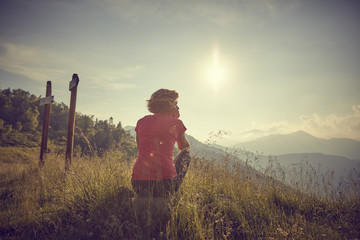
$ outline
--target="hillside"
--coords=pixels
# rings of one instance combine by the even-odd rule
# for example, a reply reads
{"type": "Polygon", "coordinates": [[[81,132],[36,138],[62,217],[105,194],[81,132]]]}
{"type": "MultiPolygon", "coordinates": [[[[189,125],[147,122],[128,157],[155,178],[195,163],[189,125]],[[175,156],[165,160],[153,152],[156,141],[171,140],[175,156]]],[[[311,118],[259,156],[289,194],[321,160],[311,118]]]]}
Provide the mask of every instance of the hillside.
{"type": "Polygon", "coordinates": [[[234,145],[234,147],[244,149],[250,151],[254,151],[262,152],[266,155],[276,155],[296,153],[319,153],[338,156],[342,156],[351,159],[360,160],[360,142],[354,140],[348,139],[331,139],[327,140],[325,139],[317,138],[307,133],[302,131],[298,131],[290,134],[283,134],[271,135],[263,137],[253,141],[241,143],[234,145]]]}
{"type": "MultiPolygon", "coordinates": [[[[66,171],[64,167],[64,153],[53,149],[62,148],[64,129],[64,118],[68,112],[65,104],[54,104],[50,138],[51,147],[44,165],[39,166],[37,141],[41,119],[41,110],[36,103],[36,97],[20,90],[16,91],[4,90],[1,96],[8,109],[1,109],[2,126],[1,130],[0,163],[0,239],[219,239],[355,239],[360,235],[359,194],[358,172],[351,173],[358,179],[352,182],[343,194],[335,194],[331,191],[322,191],[322,196],[313,191],[312,174],[307,168],[298,179],[286,174],[292,173],[287,167],[298,166],[304,157],[304,153],[279,156],[275,159],[285,167],[285,180],[278,175],[282,173],[275,164],[259,172],[252,167],[266,158],[271,162],[274,158],[237,149],[221,149],[213,145],[202,143],[191,136],[187,135],[191,145],[192,160],[190,168],[178,193],[169,199],[145,199],[137,197],[131,186],[131,171],[137,150],[134,140],[134,127],[122,128],[121,123],[114,125],[111,119],[103,121],[78,113],[75,152],[71,168],[66,171]],[[10,114],[18,107],[12,97],[30,100],[25,107],[31,108],[34,113],[17,120],[10,114]],[[297,180],[296,184],[286,181],[291,178],[297,180]],[[290,187],[278,181],[289,183],[290,187]],[[24,141],[21,136],[29,136],[24,141]],[[35,146],[29,142],[35,142],[35,146]]],[[[337,167],[352,166],[351,160],[323,154],[308,154],[307,159],[314,163],[319,159],[337,167]]],[[[318,179],[328,179],[321,171],[315,173],[318,179]]],[[[333,183],[325,181],[322,187],[331,188],[333,183]]],[[[301,133],[304,139],[297,143],[305,143],[310,137],[301,133]]]]}
{"type": "MultiPolygon", "coordinates": [[[[273,156],[261,156],[255,168],[259,170],[263,168],[265,173],[269,167],[275,174],[277,179],[288,185],[299,189],[304,192],[321,195],[328,194],[338,195],[340,191],[343,193],[354,192],[348,188],[354,184],[360,184],[360,161],[338,156],[321,154],[319,153],[300,153],[298,154],[288,154],[273,156]]],[[[359,187],[356,191],[360,197],[360,191],[359,187]]]]}
{"type": "MultiPolygon", "coordinates": [[[[47,162],[42,168],[38,166],[36,156],[24,154],[6,163],[0,161],[0,238],[5,239],[161,239],[181,240],[188,239],[357,239],[360,233],[359,198],[329,196],[328,200],[322,200],[279,185],[270,178],[261,182],[256,181],[257,176],[252,175],[241,163],[231,165],[233,169],[228,169],[225,160],[223,165],[193,158],[190,168],[178,193],[171,199],[140,199],[133,193],[130,181],[132,162],[109,153],[103,157],[80,157],[75,159],[69,172],[64,171],[64,156],[50,154],[47,162]],[[24,157],[26,161],[20,160],[24,157]]],[[[1,153],[20,151],[11,146],[13,151],[6,151],[6,148],[0,148],[1,153]]]]}
{"type": "MultiPolygon", "coordinates": [[[[231,148],[225,148],[221,149],[216,146],[202,143],[190,135],[185,135],[190,143],[191,147],[190,151],[193,156],[210,161],[219,162],[225,161],[235,164],[240,163],[244,165],[249,166],[248,170],[253,175],[262,176],[257,180],[262,181],[267,176],[269,176],[269,167],[273,177],[285,184],[297,189],[300,182],[307,188],[302,187],[301,191],[314,194],[323,195],[328,193],[335,194],[339,192],[346,192],[348,183],[355,182],[359,182],[360,160],[354,160],[344,157],[326,154],[306,152],[285,154],[275,155],[257,154],[241,149],[231,148]]],[[[297,140],[297,144],[307,145],[310,138],[321,143],[325,140],[315,138],[310,135],[303,132],[299,132],[291,135],[278,137],[289,141],[295,136],[297,140]]],[[[134,127],[127,126],[124,129],[128,131],[135,137],[134,127]]],[[[263,138],[267,141],[273,139],[273,137],[263,138]]],[[[343,142],[344,143],[349,142],[346,138],[343,142]]],[[[295,149],[290,147],[290,151],[295,149]]]]}

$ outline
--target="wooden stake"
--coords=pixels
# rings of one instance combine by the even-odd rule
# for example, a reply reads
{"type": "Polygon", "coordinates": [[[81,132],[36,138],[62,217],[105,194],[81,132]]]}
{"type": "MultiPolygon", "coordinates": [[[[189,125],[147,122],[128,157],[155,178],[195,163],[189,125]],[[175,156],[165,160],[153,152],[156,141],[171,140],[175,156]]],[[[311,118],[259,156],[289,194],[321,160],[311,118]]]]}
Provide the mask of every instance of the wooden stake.
{"type": "Polygon", "coordinates": [[[72,80],[69,85],[69,89],[71,92],[70,106],[68,122],[68,123],[67,145],[66,150],[65,169],[68,170],[71,164],[73,152],[74,131],[75,127],[75,112],[76,104],[77,88],[79,81],[78,75],[73,73],[72,80]]]}
{"type": "MultiPolygon", "coordinates": [[[[50,111],[51,101],[47,103],[46,103],[44,107],[43,127],[42,132],[41,148],[40,153],[40,158],[39,165],[43,165],[44,163],[47,150],[48,131],[50,116],[50,111]]],[[[47,99],[51,99],[51,81],[47,81],[46,94],[46,98],[40,99],[40,104],[42,104],[42,100],[47,99]]]]}

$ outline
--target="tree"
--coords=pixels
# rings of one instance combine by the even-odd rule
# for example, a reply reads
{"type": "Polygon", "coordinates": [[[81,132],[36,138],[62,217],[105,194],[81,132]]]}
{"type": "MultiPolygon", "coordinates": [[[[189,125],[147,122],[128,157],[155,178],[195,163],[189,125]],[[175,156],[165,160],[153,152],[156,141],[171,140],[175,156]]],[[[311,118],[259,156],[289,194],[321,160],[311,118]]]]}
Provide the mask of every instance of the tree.
{"type": "Polygon", "coordinates": [[[76,118],[76,128],[75,135],[74,144],[80,146],[82,151],[82,153],[88,153],[93,154],[94,150],[93,146],[91,145],[90,140],[94,137],[95,133],[93,115],[89,116],[87,115],[78,114],[76,118]]]}
{"type": "Polygon", "coordinates": [[[36,96],[31,94],[30,93],[20,89],[16,89],[11,91],[10,89],[6,89],[1,91],[0,96],[0,116],[7,124],[11,124],[14,128],[18,121],[22,126],[23,131],[35,131],[38,125],[37,116],[38,118],[39,113],[35,104],[37,100],[36,96]]]}
{"type": "MultiPolygon", "coordinates": [[[[39,105],[38,101],[40,98],[26,91],[19,89],[12,90],[8,89],[0,90],[0,145],[14,145],[39,146],[40,142],[42,128],[44,115],[44,107],[39,105]]],[[[76,127],[74,139],[74,147],[78,154],[84,154],[93,153],[95,148],[99,155],[110,150],[121,151],[122,156],[133,158],[137,152],[137,148],[134,138],[122,128],[121,121],[115,127],[112,116],[107,120],[94,120],[94,116],[77,113],[75,123],[76,127]]],[[[69,110],[68,106],[63,103],[53,103],[51,108],[48,139],[52,140],[53,146],[64,147],[66,140],[69,110]]]]}
{"type": "Polygon", "coordinates": [[[94,117],[93,115],[90,116],[86,115],[78,114],[76,118],[76,126],[79,127],[86,136],[93,136],[95,132],[94,125],[95,127],[94,119],[93,121],[94,117]]]}

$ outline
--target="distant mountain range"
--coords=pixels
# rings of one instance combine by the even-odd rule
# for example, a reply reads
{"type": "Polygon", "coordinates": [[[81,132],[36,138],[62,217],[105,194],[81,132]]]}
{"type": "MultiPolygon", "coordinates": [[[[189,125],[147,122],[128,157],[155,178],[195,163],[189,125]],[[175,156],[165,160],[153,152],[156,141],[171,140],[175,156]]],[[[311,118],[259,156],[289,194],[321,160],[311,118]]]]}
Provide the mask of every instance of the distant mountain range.
{"type": "Polygon", "coordinates": [[[263,169],[264,173],[266,168],[270,166],[270,169],[276,170],[277,178],[287,184],[292,185],[300,183],[306,183],[308,188],[309,187],[320,189],[325,189],[338,192],[343,191],[351,186],[353,183],[360,184],[359,172],[360,168],[360,160],[351,160],[345,157],[315,153],[299,153],[295,154],[288,154],[273,156],[261,156],[258,160],[255,168],[259,170],[263,169]]]}
{"type": "Polygon", "coordinates": [[[268,166],[278,174],[277,178],[287,184],[292,186],[300,184],[306,187],[299,187],[306,192],[315,192],[323,194],[327,191],[332,193],[347,192],[352,191],[352,183],[360,184],[359,174],[360,166],[360,142],[349,139],[325,139],[317,138],[303,131],[300,131],[289,134],[279,135],[271,135],[249,142],[236,144],[234,147],[247,151],[257,152],[260,156],[253,165],[257,170],[265,172],[268,166]]]}
{"type": "MultiPolygon", "coordinates": [[[[336,193],[346,191],[349,182],[357,181],[360,185],[358,174],[360,167],[360,142],[348,139],[332,139],[328,140],[317,138],[302,131],[290,134],[282,135],[272,135],[255,140],[250,142],[237,144],[232,148],[227,148],[220,146],[202,143],[189,135],[186,136],[190,143],[192,156],[212,161],[222,161],[226,159],[229,161],[242,162],[247,165],[254,167],[254,175],[258,171],[266,174],[268,166],[273,170],[271,174],[276,174],[276,178],[291,186],[295,186],[299,187],[299,183],[305,184],[309,189],[303,189],[303,192],[324,193],[325,189],[336,193]],[[338,190],[340,185],[342,190],[338,190]]],[[[123,128],[128,131],[135,137],[134,127],[128,127],[123,128]]]]}
{"type": "Polygon", "coordinates": [[[351,159],[360,160],[360,142],[354,140],[342,138],[330,139],[328,140],[315,137],[303,131],[299,131],[289,134],[283,134],[271,135],[260,138],[253,141],[236,144],[232,147],[243,149],[247,151],[258,152],[267,155],[278,155],[298,153],[319,153],[338,156],[342,156],[351,159]]]}

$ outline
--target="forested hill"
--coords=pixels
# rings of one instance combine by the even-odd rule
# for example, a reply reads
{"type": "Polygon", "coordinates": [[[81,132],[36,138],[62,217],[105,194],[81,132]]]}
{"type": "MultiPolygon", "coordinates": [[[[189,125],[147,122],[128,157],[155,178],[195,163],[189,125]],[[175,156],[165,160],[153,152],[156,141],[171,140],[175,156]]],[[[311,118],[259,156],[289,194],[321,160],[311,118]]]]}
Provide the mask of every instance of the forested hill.
{"type": "MultiPolygon", "coordinates": [[[[44,106],[39,105],[39,97],[20,89],[0,89],[0,146],[16,146],[35,147],[40,145],[43,119],[44,106]]],[[[100,155],[110,150],[119,150],[129,157],[133,157],[137,152],[136,145],[133,137],[126,131],[122,127],[121,122],[115,125],[112,118],[108,120],[94,120],[94,116],[77,113],[76,115],[74,144],[75,154],[91,154],[96,153],[100,155]]],[[[50,151],[63,151],[66,143],[69,107],[63,103],[52,103],[51,108],[49,134],[49,145],[50,151]]]]}

